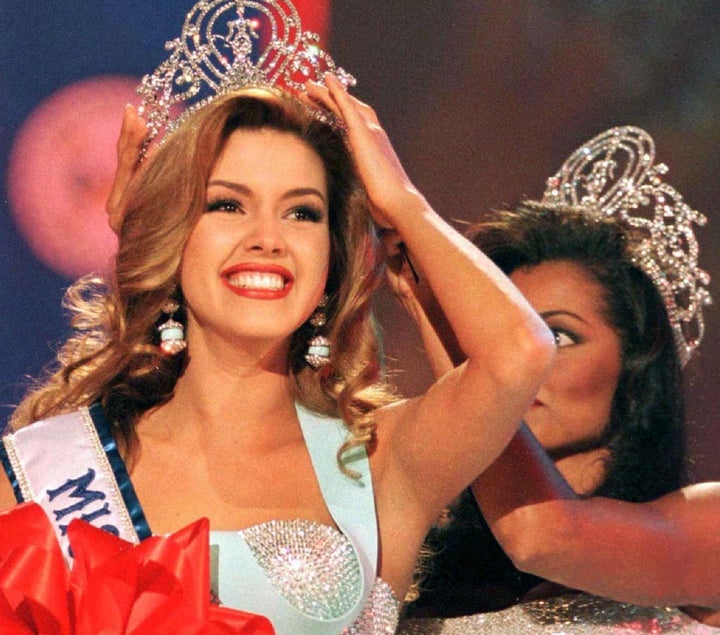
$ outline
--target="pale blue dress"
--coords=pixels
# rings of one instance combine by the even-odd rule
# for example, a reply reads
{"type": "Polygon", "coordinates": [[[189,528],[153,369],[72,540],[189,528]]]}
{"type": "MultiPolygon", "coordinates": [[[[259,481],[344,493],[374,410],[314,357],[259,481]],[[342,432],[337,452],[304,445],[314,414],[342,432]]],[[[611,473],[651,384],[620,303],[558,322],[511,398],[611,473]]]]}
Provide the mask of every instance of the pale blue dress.
{"type": "MultiPolygon", "coordinates": [[[[387,584],[377,577],[378,537],[374,497],[368,458],[363,447],[350,452],[345,465],[361,475],[357,480],[344,475],[337,464],[336,453],[348,433],[341,421],[325,418],[298,406],[297,413],[323,498],[338,528],[303,520],[276,520],[237,531],[210,531],[212,590],[223,605],[263,615],[270,619],[278,635],[318,634],[389,635],[395,632],[400,605],[387,584]]],[[[34,500],[42,505],[55,525],[61,544],[67,522],[77,517],[134,542],[152,535],[102,409],[97,404],[87,409],[37,422],[3,438],[0,457],[19,501],[34,500]]]]}

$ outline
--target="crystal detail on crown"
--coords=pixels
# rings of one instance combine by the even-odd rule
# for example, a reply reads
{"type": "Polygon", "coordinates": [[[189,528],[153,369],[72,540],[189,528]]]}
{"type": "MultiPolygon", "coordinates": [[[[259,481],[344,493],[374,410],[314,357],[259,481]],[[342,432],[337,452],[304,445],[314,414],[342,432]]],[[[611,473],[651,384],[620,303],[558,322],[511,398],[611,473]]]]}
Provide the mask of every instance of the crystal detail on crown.
{"type": "Polygon", "coordinates": [[[640,238],[631,244],[633,262],[650,277],[664,300],[677,345],[680,361],[684,366],[704,335],[703,307],[712,301],[708,291],[709,275],[698,266],[698,244],[691,225],[705,225],[706,217],[688,206],[679,192],[661,179],[668,170],[664,163],[655,164],[655,146],[653,140],[644,130],[633,127],[616,127],[601,133],[576,150],[547,182],[543,203],[564,204],[582,208],[595,217],[617,217],[639,230],[640,238]]]}
{"type": "MultiPolygon", "coordinates": [[[[319,47],[319,35],[302,29],[300,18],[293,4],[288,0],[200,0],[187,14],[180,37],[165,43],[170,55],[154,72],[145,76],[137,90],[142,98],[139,113],[145,118],[149,132],[146,146],[153,140],[159,141],[170,133],[191,113],[221,95],[249,86],[277,87],[297,95],[303,92],[306,81],[322,82],[325,73],[332,73],[344,86],[355,86],[355,77],[336,65],[330,56],[319,47]],[[176,118],[176,110],[183,110],[176,118]]],[[[337,124],[332,114],[318,108],[311,111],[315,117],[332,124],[337,124]]]]}

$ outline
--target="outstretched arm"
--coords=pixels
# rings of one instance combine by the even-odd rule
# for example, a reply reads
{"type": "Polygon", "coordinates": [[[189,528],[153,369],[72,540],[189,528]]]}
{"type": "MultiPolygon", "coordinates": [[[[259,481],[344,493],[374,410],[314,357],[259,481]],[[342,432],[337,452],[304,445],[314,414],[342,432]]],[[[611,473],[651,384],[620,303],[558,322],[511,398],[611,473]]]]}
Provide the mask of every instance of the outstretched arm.
{"type": "Polygon", "coordinates": [[[518,462],[512,447],[473,484],[473,491],[496,537],[519,568],[568,586],[623,601],[659,605],[698,605],[711,609],[703,617],[720,625],[720,605],[720,483],[704,483],[685,488],[648,503],[632,503],[599,497],[579,499],[561,494],[558,499],[550,491],[538,492],[531,480],[523,488],[520,484],[528,475],[524,462],[518,462]],[[500,497],[492,490],[503,487],[503,493],[500,497]]]}

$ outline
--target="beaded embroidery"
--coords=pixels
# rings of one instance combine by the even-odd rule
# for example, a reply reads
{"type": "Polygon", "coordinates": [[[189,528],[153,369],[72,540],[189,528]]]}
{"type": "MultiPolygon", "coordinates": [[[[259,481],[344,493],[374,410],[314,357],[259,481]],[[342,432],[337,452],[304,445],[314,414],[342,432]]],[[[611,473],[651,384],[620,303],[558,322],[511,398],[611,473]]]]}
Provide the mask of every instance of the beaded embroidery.
{"type": "Polygon", "coordinates": [[[452,618],[409,619],[401,623],[397,635],[521,635],[630,635],[643,632],[659,635],[667,634],[680,635],[717,635],[720,630],[701,624],[675,608],[642,606],[619,602],[583,593],[577,593],[523,603],[502,611],[452,618]]]}
{"type": "MultiPolygon", "coordinates": [[[[347,537],[332,527],[308,520],[276,520],[267,522],[236,532],[236,539],[245,542],[267,580],[281,596],[297,610],[320,623],[340,619],[352,610],[361,598],[362,588],[362,572],[356,553],[347,537]]],[[[397,627],[400,604],[395,598],[389,585],[377,577],[365,604],[355,621],[338,632],[344,635],[392,635],[397,627]]],[[[225,541],[225,551],[220,547],[220,559],[226,558],[233,562],[242,563],[225,541]]],[[[220,600],[234,607],[234,602],[223,597],[223,583],[221,577],[220,600]]],[[[243,598],[247,597],[248,589],[234,589],[243,598]]],[[[211,532],[211,542],[218,539],[218,535],[228,532],[211,532]]]]}

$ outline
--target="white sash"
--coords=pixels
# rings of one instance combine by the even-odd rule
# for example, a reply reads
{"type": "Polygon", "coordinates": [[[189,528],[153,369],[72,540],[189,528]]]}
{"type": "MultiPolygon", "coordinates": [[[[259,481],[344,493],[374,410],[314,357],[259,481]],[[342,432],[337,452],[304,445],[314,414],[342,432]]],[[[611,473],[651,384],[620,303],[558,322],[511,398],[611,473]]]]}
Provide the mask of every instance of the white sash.
{"type": "Polygon", "coordinates": [[[76,412],[57,416],[29,425],[2,439],[3,464],[13,485],[19,502],[35,501],[43,507],[54,528],[66,559],[71,563],[72,555],[66,534],[68,525],[72,519],[78,518],[133,543],[140,540],[109,459],[107,448],[117,453],[114,441],[101,440],[88,408],[83,408],[76,412]]]}

